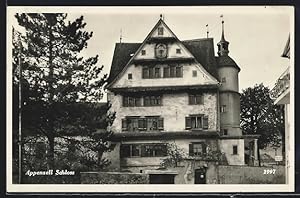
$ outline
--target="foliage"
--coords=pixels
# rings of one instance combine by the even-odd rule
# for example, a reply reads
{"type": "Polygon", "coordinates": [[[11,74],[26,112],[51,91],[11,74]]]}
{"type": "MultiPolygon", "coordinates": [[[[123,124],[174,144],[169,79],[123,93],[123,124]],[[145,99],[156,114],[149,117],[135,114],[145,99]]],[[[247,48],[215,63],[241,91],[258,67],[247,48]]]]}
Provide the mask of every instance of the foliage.
{"type": "Polygon", "coordinates": [[[173,167],[177,167],[179,162],[183,161],[186,156],[186,154],[183,149],[178,146],[175,142],[171,142],[173,143],[166,143],[167,149],[167,156],[161,161],[161,165],[162,167],[166,167],[170,166],[173,167]]]}
{"type": "Polygon", "coordinates": [[[249,88],[245,89],[241,95],[241,125],[242,129],[245,134],[253,134],[260,135],[258,143],[260,149],[262,149],[269,145],[276,147],[280,146],[281,138],[282,136],[284,139],[284,125],[283,112],[280,106],[274,105],[272,100],[270,97],[270,90],[262,84],[253,86],[253,88],[249,88]]]}
{"type": "Polygon", "coordinates": [[[81,183],[86,184],[149,184],[149,176],[146,174],[135,174],[129,173],[131,174],[125,173],[114,173],[116,174],[101,172],[102,173],[97,172],[99,173],[83,173],[81,179],[81,183]]]}
{"type": "MultiPolygon", "coordinates": [[[[62,165],[64,157],[59,158],[57,151],[54,149],[57,143],[54,138],[80,135],[90,137],[90,143],[73,140],[68,140],[68,142],[80,146],[89,147],[91,150],[99,152],[98,156],[109,149],[106,143],[111,133],[110,131],[103,133],[100,139],[95,139],[93,134],[100,128],[106,128],[109,123],[114,119],[114,114],[107,115],[107,111],[111,105],[98,105],[103,96],[103,87],[107,79],[107,75],[101,73],[104,66],[97,66],[98,55],[85,59],[79,53],[88,46],[88,40],[92,37],[93,33],[84,30],[86,24],[83,20],[83,15],[72,22],[66,22],[68,14],[58,13],[23,13],[16,15],[19,25],[25,28],[25,35],[18,36],[13,41],[14,101],[14,112],[18,112],[17,104],[19,99],[17,92],[20,80],[22,84],[22,132],[24,136],[31,136],[35,137],[42,136],[47,138],[47,167],[51,168],[62,165]],[[18,78],[20,69],[19,65],[22,65],[22,79],[18,78]]],[[[17,117],[14,117],[14,132],[18,129],[17,117]]],[[[92,159],[81,159],[86,163],[91,163],[92,159]]]]}
{"type": "Polygon", "coordinates": [[[217,162],[221,165],[226,165],[228,164],[225,154],[219,151],[208,150],[206,153],[201,153],[200,155],[194,156],[190,156],[189,159],[199,160],[204,161],[212,161],[217,162]]]}

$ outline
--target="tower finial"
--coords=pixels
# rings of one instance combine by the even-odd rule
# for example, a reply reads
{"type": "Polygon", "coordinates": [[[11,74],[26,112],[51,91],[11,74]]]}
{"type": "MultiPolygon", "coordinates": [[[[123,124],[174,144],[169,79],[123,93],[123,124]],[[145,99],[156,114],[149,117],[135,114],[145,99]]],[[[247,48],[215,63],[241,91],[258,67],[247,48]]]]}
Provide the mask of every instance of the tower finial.
{"type": "Polygon", "coordinates": [[[220,16],[222,19],[222,23],[221,21],[222,25],[222,32],[221,41],[227,41],[225,40],[224,31],[224,23],[223,14],[220,15],[220,16]]]}
{"type": "Polygon", "coordinates": [[[163,20],[163,14],[160,14],[160,19],[163,20]]]}
{"type": "Polygon", "coordinates": [[[209,28],[207,23],[206,25],[207,33],[206,31],[207,35],[207,39],[209,36],[209,28]]]}
{"type": "Polygon", "coordinates": [[[122,41],[122,29],[120,29],[120,44],[122,41]]]}
{"type": "Polygon", "coordinates": [[[216,45],[218,45],[218,55],[221,56],[228,55],[229,51],[228,49],[229,41],[228,43],[225,39],[224,32],[224,26],[223,13],[222,15],[221,13],[220,18],[222,18],[222,33],[220,42],[216,45]]]}

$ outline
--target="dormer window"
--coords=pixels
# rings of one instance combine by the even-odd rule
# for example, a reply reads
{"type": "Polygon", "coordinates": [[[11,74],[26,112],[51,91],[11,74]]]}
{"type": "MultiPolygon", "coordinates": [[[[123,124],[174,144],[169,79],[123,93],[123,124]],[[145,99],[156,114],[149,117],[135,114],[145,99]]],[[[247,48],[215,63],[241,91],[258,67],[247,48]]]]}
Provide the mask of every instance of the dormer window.
{"type": "Polygon", "coordinates": [[[177,48],[179,49],[176,49],[176,54],[181,54],[181,49],[177,48]]]}
{"type": "Polygon", "coordinates": [[[159,27],[158,30],[158,35],[162,36],[164,32],[164,31],[163,27],[159,27]]]}
{"type": "Polygon", "coordinates": [[[146,55],[146,50],[142,50],[141,53],[141,55],[146,55]]]}
{"type": "Polygon", "coordinates": [[[226,83],[226,78],[224,76],[221,80],[222,83],[226,83]]]}

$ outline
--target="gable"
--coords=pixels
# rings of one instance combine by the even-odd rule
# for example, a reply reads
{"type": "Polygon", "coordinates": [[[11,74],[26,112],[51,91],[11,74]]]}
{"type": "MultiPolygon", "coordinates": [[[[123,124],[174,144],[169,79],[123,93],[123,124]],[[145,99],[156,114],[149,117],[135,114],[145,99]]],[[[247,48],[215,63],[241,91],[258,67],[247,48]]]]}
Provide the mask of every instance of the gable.
{"type": "MultiPolygon", "coordinates": [[[[192,53],[195,58],[204,68],[211,75],[216,78],[217,78],[217,65],[215,57],[214,49],[213,44],[213,39],[211,38],[203,39],[198,39],[186,41],[182,41],[182,42],[188,50],[192,53]]],[[[112,82],[112,81],[122,70],[130,59],[131,58],[130,54],[135,53],[137,49],[141,46],[141,43],[116,43],[111,68],[108,80],[108,83],[112,82]]]]}
{"type": "MultiPolygon", "coordinates": [[[[176,64],[176,62],[183,62],[191,64],[191,62],[195,62],[201,71],[203,75],[210,79],[214,84],[218,82],[215,77],[210,74],[201,64],[197,62],[197,59],[193,55],[168,27],[161,18],[148,35],[144,41],[139,47],[134,54],[131,54],[125,59],[129,59],[128,63],[123,66],[118,65],[117,68],[122,70],[117,70],[118,74],[112,74],[109,79],[107,87],[110,87],[123,76],[123,78],[127,78],[125,74],[124,74],[130,65],[134,64],[138,65],[139,63],[147,66],[152,65],[163,63],[171,61],[176,64]]],[[[141,75],[138,77],[141,78],[141,75]]]]}

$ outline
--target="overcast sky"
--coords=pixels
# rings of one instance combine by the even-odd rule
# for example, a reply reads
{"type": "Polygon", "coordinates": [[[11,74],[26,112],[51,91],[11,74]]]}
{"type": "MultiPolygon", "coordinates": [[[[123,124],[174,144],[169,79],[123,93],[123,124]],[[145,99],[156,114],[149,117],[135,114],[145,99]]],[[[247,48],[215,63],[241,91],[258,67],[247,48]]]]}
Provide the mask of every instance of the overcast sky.
{"type": "Polygon", "coordinates": [[[281,57],[284,48],[289,34],[291,30],[290,12],[292,8],[282,7],[259,7],[178,7],[166,7],[112,8],[114,9],[101,7],[68,9],[64,8],[56,9],[37,9],[29,11],[68,12],[70,21],[82,15],[87,24],[86,30],[95,32],[94,33],[88,44],[88,48],[84,51],[83,55],[88,56],[100,55],[100,64],[105,66],[104,72],[109,74],[115,44],[120,39],[120,31],[122,28],[122,42],[142,42],[157,22],[160,14],[164,14],[164,21],[177,36],[181,40],[204,38],[206,37],[206,24],[209,24],[209,37],[214,38],[215,52],[217,54],[216,45],[221,36],[221,20],[220,15],[223,14],[225,23],[225,39],[230,42],[229,47],[230,55],[241,68],[239,79],[240,91],[257,83],[262,83],[272,88],[276,80],[289,64],[289,60],[281,57]]]}

